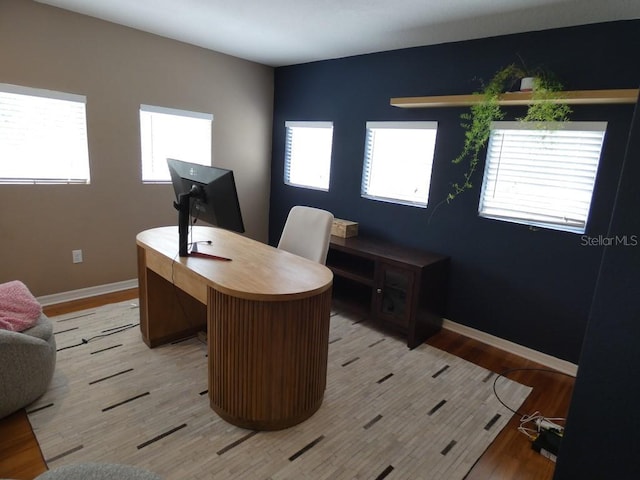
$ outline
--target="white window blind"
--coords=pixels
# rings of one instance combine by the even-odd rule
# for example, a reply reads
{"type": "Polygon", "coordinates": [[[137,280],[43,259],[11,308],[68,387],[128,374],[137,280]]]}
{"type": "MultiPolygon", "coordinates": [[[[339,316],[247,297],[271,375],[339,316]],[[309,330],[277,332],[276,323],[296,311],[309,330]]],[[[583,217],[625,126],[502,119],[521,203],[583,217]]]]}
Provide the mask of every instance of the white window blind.
{"type": "Polygon", "coordinates": [[[421,207],[427,207],[437,131],[437,122],[367,122],[366,126],[365,155],[361,191],[361,196],[372,199],[421,207]]]}
{"type": "Polygon", "coordinates": [[[85,96],[6,84],[0,84],[0,183],[89,183],[90,178],[86,118],[86,100],[85,96]]]}
{"type": "Polygon", "coordinates": [[[286,135],[284,179],[285,184],[295,186],[327,191],[329,190],[330,171],[333,133],[333,122],[321,122],[285,121],[286,135]]]}
{"type": "Polygon", "coordinates": [[[578,233],[585,233],[607,122],[563,122],[539,125],[532,127],[523,122],[495,122],[492,127],[487,153],[487,157],[479,207],[479,214],[484,217],[578,233]]]}
{"type": "Polygon", "coordinates": [[[142,180],[146,183],[166,183],[171,181],[170,175],[167,164],[167,158],[172,158],[203,165],[211,165],[211,147],[213,115],[209,114],[149,105],[140,105],[141,150],[142,180]]]}

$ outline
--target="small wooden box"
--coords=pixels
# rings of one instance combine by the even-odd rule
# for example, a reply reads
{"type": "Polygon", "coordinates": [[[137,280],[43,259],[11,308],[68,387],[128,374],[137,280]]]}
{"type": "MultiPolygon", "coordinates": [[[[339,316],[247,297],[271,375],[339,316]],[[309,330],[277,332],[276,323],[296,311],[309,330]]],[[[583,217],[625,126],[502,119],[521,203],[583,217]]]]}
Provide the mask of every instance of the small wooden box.
{"type": "Polygon", "coordinates": [[[352,221],[341,219],[335,218],[333,222],[331,233],[332,235],[344,238],[352,237],[357,236],[358,232],[358,223],[352,221]]]}

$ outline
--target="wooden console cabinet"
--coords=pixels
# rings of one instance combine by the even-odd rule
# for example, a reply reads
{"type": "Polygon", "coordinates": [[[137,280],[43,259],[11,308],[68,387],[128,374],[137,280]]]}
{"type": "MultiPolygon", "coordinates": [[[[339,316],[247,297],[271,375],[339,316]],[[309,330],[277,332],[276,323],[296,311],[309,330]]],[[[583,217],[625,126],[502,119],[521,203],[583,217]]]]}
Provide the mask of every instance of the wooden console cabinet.
{"type": "Polygon", "coordinates": [[[449,257],[434,253],[406,248],[376,239],[358,236],[347,238],[332,236],[326,264],[334,273],[334,297],[337,302],[359,310],[370,319],[384,328],[394,330],[406,336],[408,348],[414,348],[424,342],[426,338],[440,330],[445,309],[448,286],[449,257]]]}

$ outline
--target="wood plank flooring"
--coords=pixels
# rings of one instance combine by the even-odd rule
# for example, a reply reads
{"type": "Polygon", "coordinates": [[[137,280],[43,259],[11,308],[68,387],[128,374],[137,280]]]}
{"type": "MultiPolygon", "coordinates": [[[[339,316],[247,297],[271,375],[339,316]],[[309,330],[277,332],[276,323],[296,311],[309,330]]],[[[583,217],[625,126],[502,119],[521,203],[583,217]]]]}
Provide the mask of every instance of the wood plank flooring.
{"type": "MultiPolygon", "coordinates": [[[[557,417],[566,417],[573,390],[574,378],[560,373],[550,373],[544,366],[447,330],[443,330],[429,339],[427,343],[490,370],[500,373],[510,369],[524,369],[506,375],[511,379],[533,387],[533,390],[519,411],[528,415],[538,411],[548,418],[557,417]]],[[[467,480],[552,480],[555,463],[539,454],[531,448],[531,441],[517,430],[520,417],[515,415],[467,476],[467,480]]]]}
{"type": "Polygon", "coordinates": [[[8,478],[22,480],[30,480],[47,470],[46,465],[24,409],[0,420],[0,478],[8,478]]]}
{"type": "MultiPolygon", "coordinates": [[[[547,417],[566,417],[572,393],[574,380],[570,377],[537,369],[545,369],[540,365],[517,356],[449,331],[443,330],[429,339],[427,343],[498,373],[511,369],[524,369],[507,374],[509,378],[533,387],[533,391],[520,409],[521,413],[531,414],[538,411],[547,417]]],[[[555,464],[532,449],[530,440],[517,430],[519,419],[516,415],[467,475],[467,480],[552,480],[555,464]]],[[[25,411],[20,412],[0,420],[0,478],[13,478],[21,480],[31,480],[47,469],[25,411]]],[[[95,307],[106,304],[136,298],[138,293],[136,289],[44,308],[45,313],[52,316],[95,307]]]]}

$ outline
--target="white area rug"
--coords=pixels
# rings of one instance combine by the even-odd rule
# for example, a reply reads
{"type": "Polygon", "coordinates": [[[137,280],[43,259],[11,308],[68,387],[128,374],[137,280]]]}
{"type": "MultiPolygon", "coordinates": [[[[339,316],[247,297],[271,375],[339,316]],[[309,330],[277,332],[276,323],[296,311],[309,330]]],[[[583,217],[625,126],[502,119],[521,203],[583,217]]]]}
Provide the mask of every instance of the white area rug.
{"type": "MultiPolygon", "coordinates": [[[[49,467],[82,462],[111,462],[139,466],[154,471],[165,479],[443,479],[462,479],[512,416],[497,400],[493,392],[494,373],[425,344],[411,351],[404,343],[339,314],[332,317],[331,325],[327,389],[322,407],[312,418],[290,429],[273,432],[252,432],[228,424],[208,408],[206,346],[195,338],[149,350],[140,338],[137,302],[130,301],[53,318],[59,350],[57,368],[49,392],[26,410],[49,467]],[[134,326],[119,332],[121,326],[134,326]]],[[[516,410],[532,389],[502,377],[496,385],[502,400],[516,410]]]]}

